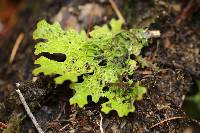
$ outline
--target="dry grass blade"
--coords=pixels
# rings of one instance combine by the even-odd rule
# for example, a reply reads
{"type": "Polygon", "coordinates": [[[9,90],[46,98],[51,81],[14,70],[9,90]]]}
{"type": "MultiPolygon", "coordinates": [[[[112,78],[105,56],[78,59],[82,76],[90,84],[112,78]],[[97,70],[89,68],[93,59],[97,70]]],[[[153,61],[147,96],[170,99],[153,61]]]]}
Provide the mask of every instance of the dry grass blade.
{"type": "Polygon", "coordinates": [[[13,48],[10,56],[9,63],[12,64],[12,62],[13,62],[18,49],[24,37],[24,33],[20,33],[17,38],[13,48]]]}
{"type": "Polygon", "coordinates": [[[122,22],[124,25],[125,21],[125,20],[118,8],[114,1],[113,0],[109,0],[110,3],[113,9],[118,17],[122,22]]]}

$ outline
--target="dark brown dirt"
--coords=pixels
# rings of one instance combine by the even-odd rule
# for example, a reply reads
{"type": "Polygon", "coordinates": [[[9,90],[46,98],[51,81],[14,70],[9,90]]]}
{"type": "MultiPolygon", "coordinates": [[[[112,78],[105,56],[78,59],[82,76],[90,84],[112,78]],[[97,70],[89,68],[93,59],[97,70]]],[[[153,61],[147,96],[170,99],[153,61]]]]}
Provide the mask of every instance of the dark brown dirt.
{"type": "MultiPolygon", "coordinates": [[[[35,82],[31,81],[33,77],[31,73],[34,67],[33,62],[35,58],[33,54],[33,48],[34,44],[31,35],[36,25],[36,22],[42,18],[52,21],[52,19],[59,11],[63,7],[70,7],[75,11],[71,13],[67,10],[62,14],[67,14],[66,18],[75,21],[79,28],[85,28],[88,30],[95,24],[100,24],[105,22],[115,15],[110,9],[108,2],[94,1],[100,6],[104,7],[106,11],[111,12],[108,14],[102,13],[101,17],[84,16],[91,19],[81,19],[79,15],[81,12],[78,8],[79,5],[90,4],[90,0],[86,0],[82,1],[78,0],[68,1],[64,2],[60,0],[54,1],[48,0],[43,3],[39,0],[33,2],[27,1],[25,8],[20,14],[20,18],[11,36],[6,40],[0,41],[0,122],[8,124],[9,128],[15,129],[19,126],[22,133],[28,132],[35,133],[36,131],[30,120],[27,116],[14,90],[16,81],[21,84],[20,88],[39,123],[45,131],[49,133],[55,132],[85,133],[89,132],[99,133],[101,116],[102,114],[102,127],[106,133],[129,133],[134,132],[139,133],[150,132],[163,133],[168,132],[181,133],[187,130],[191,129],[194,133],[200,131],[200,125],[198,121],[189,118],[181,108],[186,94],[190,89],[195,79],[200,79],[200,56],[199,52],[200,44],[200,27],[199,10],[195,9],[180,25],[176,26],[176,18],[180,15],[182,10],[178,11],[173,8],[176,4],[181,5],[183,9],[187,6],[187,2],[180,3],[175,1],[168,3],[161,1],[155,3],[147,0],[137,1],[126,0],[125,2],[116,2],[126,17],[127,23],[127,27],[133,27],[140,26],[144,27],[148,26],[152,29],[160,30],[162,34],[160,38],[152,40],[150,46],[143,50],[143,55],[150,63],[154,64],[151,68],[141,69],[131,78],[135,81],[140,81],[148,88],[148,92],[141,101],[136,102],[136,111],[123,118],[119,118],[116,112],[112,111],[107,116],[100,111],[100,101],[97,105],[91,102],[83,108],[69,105],[69,99],[72,95],[72,91],[68,87],[70,82],[65,82],[63,85],[55,86],[51,78],[42,76],[35,82]],[[7,63],[14,43],[16,38],[21,31],[26,35],[12,65],[7,63]],[[102,20],[102,16],[107,19],[102,20]],[[156,65],[159,69],[155,69],[156,65]]],[[[63,28],[65,23],[61,21],[63,28]]]]}

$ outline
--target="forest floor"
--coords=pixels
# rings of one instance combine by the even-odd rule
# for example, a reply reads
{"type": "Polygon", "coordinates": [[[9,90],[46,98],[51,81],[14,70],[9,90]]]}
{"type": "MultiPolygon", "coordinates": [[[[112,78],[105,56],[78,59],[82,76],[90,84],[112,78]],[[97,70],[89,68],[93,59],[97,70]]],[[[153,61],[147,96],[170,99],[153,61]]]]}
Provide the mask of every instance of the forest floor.
{"type": "Polygon", "coordinates": [[[1,2],[8,8],[4,12],[0,12],[0,22],[5,22],[4,27],[0,26],[0,125],[0,132],[7,133],[35,133],[37,132],[32,122],[26,113],[20,101],[16,92],[16,83],[20,84],[19,88],[23,94],[31,110],[44,131],[47,133],[67,132],[72,133],[102,133],[101,126],[104,133],[141,133],[150,132],[163,133],[167,132],[180,133],[198,133],[200,130],[200,124],[197,119],[193,119],[184,111],[183,107],[186,95],[190,92],[196,81],[200,79],[200,3],[198,0],[184,1],[175,1],[167,2],[163,0],[156,1],[144,0],[139,1],[135,0],[115,0],[116,5],[124,18],[126,23],[124,27],[129,28],[140,27],[152,30],[159,30],[161,33],[161,37],[151,40],[150,45],[142,50],[143,57],[160,70],[158,71],[152,68],[139,69],[132,78],[133,81],[139,81],[148,88],[148,91],[142,100],[135,103],[136,111],[130,114],[126,117],[119,118],[116,112],[112,111],[107,115],[100,111],[101,101],[96,104],[90,101],[88,105],[83,108],[79,108],[78,106],[69,104],[69,99],[73,94],[68,81],[61,85],[55,86],[52,77],[40,76],[36,78],[32,76],[32,71],[35,67],[33,63],[36,58],[33,53],[35,43],[32,38],[32,34],[39,20],[44,19],[52,23],[58,21],[61,25],[63,29],[72,28],[78,30],[85,29],[88,33],[94,25],[100,25],[108,22],[112,18],[117,18],[116,12],[110,2],[106,0],[46,0],[42,2],[39,0],[29,0],[25,1],[21,0],[11,1],[8,5],[5,0],[1,2]],[[16,54],[14,54],[13,48],[19,41],[19,46],[16,50],[16,54]]]}

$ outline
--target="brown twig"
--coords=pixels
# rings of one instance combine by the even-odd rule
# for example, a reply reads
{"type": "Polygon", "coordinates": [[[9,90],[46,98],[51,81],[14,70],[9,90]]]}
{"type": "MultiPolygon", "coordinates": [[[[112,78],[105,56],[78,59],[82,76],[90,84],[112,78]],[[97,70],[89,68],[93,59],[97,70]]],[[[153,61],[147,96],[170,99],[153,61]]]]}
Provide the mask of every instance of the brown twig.
{"type": "Polygon", "coordinates": [[[179,16],[177,18],[175,24],[177,26],[179,26],[191,13],[198,8],[199,8],[200,4],[195,2],[194,0],[191,0],[183,10],[179,16]]]}
{"type": "Polygon", "coordinates": [[[125,20],[118,8],[116,4],[113,0],[109,0],[110,3],[113,9],[118,17],[122,22],[124,25],[125,21],[125,20]]]}
{"type": "Polygon", "coordinates": [[[24,33],[20,33],[17,38],[13,48],[10,56],[9,62],[11,65],[14,59],[18,49],[24,37],[24,33]]]}
{"type": "Polygon", "coordinates": [[[178,116],[176,117],[174,117],[168,118],[157,123],[151,126],[150,129],[162,124],[169,121],[179,119],[184,119],[186,117],[178,116]]]}

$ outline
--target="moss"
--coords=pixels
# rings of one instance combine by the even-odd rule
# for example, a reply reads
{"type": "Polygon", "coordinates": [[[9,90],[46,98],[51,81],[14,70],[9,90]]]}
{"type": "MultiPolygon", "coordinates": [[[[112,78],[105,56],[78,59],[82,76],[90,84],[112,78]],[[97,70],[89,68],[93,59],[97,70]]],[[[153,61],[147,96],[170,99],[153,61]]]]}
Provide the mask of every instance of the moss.
{"type": "Polygon", "coordinates": [[[14,112],[11,117],[9,121],[8,127],[2,132],[4,133],[20,133],[20,125],[22,121],[22,120],[18,114],[14,112]]]}

